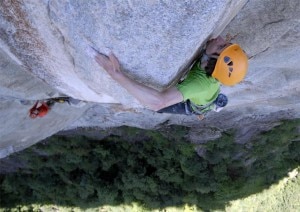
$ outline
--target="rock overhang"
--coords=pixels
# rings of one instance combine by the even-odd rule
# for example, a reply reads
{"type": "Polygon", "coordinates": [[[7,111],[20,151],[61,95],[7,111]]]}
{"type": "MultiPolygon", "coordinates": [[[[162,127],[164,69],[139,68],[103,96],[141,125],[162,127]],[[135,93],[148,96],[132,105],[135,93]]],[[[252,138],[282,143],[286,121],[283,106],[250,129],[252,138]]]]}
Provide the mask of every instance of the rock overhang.
{"type": "MultiPolygon", "coordinates": [[[[223,25],[234,17],[240,7],[245,4],[246,0],[232,1],[114,1],[103,1],[91,2],[67,0],[67,1],[51,0],[47,1],[27,1],[14,3],[11,13],[6,12],[2,18],[7,22],[9,27],[15,28],[20,37],[11,36],[8,45],[13,47],[12,52],[25,66],[28,71],[62,93],[78,99],[102,103],[121,103],[130,107],[141,107],[123,88],[117,85],[86,53],[86,47],[91,46],[106,54],[112,51],[117,55],[126,73],[131,77],[143,83],[159,90],[163,90],[175,82],[190,64],[206,39],[213,34],[218,34],[223,25]],[[20,22],[17,12],[24,16],[20,22]],[[8,20],[6,14],[11,15],[8,20]],[[32,60],[28,61],[29,56],[32,60]]],[[[3,27],[4,35],[10,35],[7,28],[3,27]]],[[[5,6],[13,6],[6,2],[5,6]]]]}

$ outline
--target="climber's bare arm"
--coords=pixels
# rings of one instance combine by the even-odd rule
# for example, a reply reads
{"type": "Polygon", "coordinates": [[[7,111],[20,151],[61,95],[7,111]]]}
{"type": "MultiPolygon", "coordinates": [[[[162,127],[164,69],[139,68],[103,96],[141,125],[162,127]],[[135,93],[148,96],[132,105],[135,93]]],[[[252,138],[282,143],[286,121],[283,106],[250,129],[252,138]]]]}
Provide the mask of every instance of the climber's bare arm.
{"type": "Polygon", "coordinates": [[[176,87],[172,87],[162,92],[160,92],[154,89],[144,85],[131,79],[125,75],[122,71],[118,60],[114,54],[109,54],[109,56],[97,53],[95,57],[96,62],[115,80],[145,106],[148,108],[156,111],[166,107],[177,103],[183,101],[182,94],[178,91],[176,87]]]}

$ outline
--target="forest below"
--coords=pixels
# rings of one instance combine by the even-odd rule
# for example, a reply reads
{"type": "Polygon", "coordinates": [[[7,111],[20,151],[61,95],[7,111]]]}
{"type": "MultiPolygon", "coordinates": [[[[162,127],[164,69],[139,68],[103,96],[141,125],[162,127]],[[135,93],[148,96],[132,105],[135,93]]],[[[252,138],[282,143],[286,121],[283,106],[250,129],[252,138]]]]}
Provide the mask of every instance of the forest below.
{"type": "Polygon", "coordinates": [[[181,207],[185,205],[193,205],[202,210],[224,210],[229,201],[240,199],[262,191],[287,176],[287,173],[300,166],[300,137],[299,133],[300,119],[295,120],[281,121],[280,125],[244,144],[234,142],[234,130],[224,132],[221,138],[201,144],[202,154],[196,154],[200,146],[189,141],[186,136],[190,128],[179,126],[166,126],[157,130],[147,130],[125,127],[111,129],[109,133],[92,129],[84,129],[98,136],[62,135],[55,135],[21,152],[16,153],[0,161],[0,209],[8,210],[35,204],[46,205],[52,204],[67,207],[78,207],[84,209],[99,207],[106,205],[116,206],[124,204],[129,205],[136,204],[145,210],[160,209],[167,207],[181,207]],[[18,164],[14,170],[5,170],[5,164],[18,164]]]}

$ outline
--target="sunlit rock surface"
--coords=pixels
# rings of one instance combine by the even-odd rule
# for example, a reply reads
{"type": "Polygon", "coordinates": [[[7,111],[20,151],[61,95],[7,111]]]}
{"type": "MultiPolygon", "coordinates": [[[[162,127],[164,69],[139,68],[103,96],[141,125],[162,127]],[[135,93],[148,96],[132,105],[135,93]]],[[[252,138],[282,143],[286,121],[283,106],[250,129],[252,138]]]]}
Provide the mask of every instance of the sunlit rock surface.
{"type": "Polygon", "coordinates": [[[3,1],[0,5],[0,110],[2,126],[0,133],[0,158],[29,146],[61,130],[82,127],[94,127],[105,128],[125,125],[149,129],[155,128],[162,124],[179,124],[208,130],[201,137],[195,129],[191,135],[192,140],[197,143],[216,138],[223,131],[232,128],[238,129],[237,142],[244,142],[260,130],[265,130],[275,125],[278,120],[287,118],[291,119],[300,117],[300,88],[299,84],[300,50],[300,4],[298,0],[284,1],[260,0],[218,1],[110,1],[60,1],[54,0],[32,1],[3,1]],[[222,87],[222,91],[229,96],[229,106],[219,113],[211,113],[201,122],[196,117],[162,114],[143,109],[141,105],[103,71],[86,52],[87,47],[91,46],[105,53],[112,51],[117,55],[126,73],[131,77],[145,84],[160,90],[174,84],[185,71],[206,40],[219,34],[226,36],[229,32],[234,37],[233,41],[242,45],[250,59],[248,75],[242,83],[234,87],[222,87]],[[28,111],[35,100],[64,95],[87,102],[84,107],[74,107],[67,104],[56,104],[47,116],[41,119],[32,120],[28,118],[28,111]]]}

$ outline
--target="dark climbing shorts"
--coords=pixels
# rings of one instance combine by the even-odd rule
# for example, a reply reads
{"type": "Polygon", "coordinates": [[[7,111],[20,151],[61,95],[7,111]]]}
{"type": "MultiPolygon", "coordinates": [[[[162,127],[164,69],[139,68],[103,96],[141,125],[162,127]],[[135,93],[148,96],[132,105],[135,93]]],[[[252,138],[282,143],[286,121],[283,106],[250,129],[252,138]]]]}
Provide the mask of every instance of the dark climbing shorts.
{"type": "Polygon", "coordinates": [[[156,112],[161,113],[166,113],[177,114],[192,115],[194,114],[192,109],[191,106],[190,101],[185,101],[187,102],[182,102],[169,106],[158,111],[156,112]]]}
{"type": "Polygon", "coordinates": [[[202,106],[202,108],[195,111],[192,108],[190,100],[188,100],[185,102],[181,102],[162,109],[156,112],[163,113],[182,114],[187,115],[198,115],[203,114],[211,110],[210,106],[211,104],[215,104],[217,108],[222,108],[226,106],[228,102],[228,100],[227,96],[221,93],[217,96],[216,100],[208,105],[202,106]]]}

